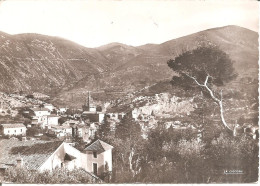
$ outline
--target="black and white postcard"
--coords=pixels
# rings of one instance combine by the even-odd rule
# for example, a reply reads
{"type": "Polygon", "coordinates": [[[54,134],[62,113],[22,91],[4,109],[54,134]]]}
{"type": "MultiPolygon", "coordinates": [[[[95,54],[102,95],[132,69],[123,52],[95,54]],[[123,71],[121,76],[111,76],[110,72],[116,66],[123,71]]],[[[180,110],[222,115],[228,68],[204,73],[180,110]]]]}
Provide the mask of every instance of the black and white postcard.
{"type": "Polygon", "coordinates": [[[259,2],[252,0],[145,0],[140,1],[134,0],[0,0],[0,183],[7,184],[138,184],[191,184],[258,183],[259,165],[259,74],[259,2]]]}

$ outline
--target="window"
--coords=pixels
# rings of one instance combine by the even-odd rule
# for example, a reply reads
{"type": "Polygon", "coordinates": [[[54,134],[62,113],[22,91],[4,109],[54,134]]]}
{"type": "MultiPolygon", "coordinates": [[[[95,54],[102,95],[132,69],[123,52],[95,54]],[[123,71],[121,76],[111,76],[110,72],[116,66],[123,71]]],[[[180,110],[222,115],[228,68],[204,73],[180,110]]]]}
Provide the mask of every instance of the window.
{"type": "Polygon", "coordinates": [[[97,152],[93,152],[93,157],[96,158],[97,158],[97,152]]]}

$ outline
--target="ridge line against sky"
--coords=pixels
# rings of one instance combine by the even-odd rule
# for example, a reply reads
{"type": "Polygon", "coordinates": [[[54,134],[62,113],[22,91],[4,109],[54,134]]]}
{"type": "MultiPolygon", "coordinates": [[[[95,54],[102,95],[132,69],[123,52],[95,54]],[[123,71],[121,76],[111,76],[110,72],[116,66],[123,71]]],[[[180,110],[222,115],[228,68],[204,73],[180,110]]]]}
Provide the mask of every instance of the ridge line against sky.
{"type": "Polygon", "coordinates": [[[244,27],[254,31],[258,32],[259,22],[259,3],[256,1],[235,1],[231,0],[227,1],[215,1],[211,0],[201,1],[160,1],[156,0],[142,1],[132,1],[128,0],[116,1],[108,0],[104,1],[88,0],[72,0],[74,1],[62,0],[7,0],[5,1],[0,1],[0,30],[9,34],[30,33],[36,33],[45,35],[56,36],[70,40],[87,47],[98,47],[109,43],[116,42],[134,46],[138,46],[150,43],[159,44],[169,40],[177,38],[211,28],[233,25],[244,27]]]}

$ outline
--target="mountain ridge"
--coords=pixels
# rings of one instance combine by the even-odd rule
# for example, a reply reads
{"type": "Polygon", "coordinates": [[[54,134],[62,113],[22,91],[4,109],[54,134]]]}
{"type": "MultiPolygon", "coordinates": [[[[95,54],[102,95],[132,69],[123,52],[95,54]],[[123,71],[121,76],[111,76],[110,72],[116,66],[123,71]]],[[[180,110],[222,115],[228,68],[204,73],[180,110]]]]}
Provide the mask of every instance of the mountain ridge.
{"type": "Polygon", "coordinates": [[[158,44],[148,44],[135,47],[119,43],[112,43],[94,48],[87,48],[76,43],[59,37],[28,33],[12,35],[6,33],[0,32],[0,91],[10,92],[19,90],[36,91],[54,95],[57,102],[70,101],[67,95],[74,94],[79,97],[83,95],[86,91],[101,92],[106,96],[104,92],[116,92],[120,94],[110,98],[116,98],[122,94],[140,89],[165,79],[171,79],[173,73],[168,67],[166,62],[182,53],[183,51],[195,49],[201,45],[208,45],[213,44],[218,46],[224,51],[229,54],[235,62],[235,68],[241,76],[255,76],[251,73],[257,72],[258,66],[258,33],[254,31],[238,26],[225,26],[205,30],[158,44]]]}

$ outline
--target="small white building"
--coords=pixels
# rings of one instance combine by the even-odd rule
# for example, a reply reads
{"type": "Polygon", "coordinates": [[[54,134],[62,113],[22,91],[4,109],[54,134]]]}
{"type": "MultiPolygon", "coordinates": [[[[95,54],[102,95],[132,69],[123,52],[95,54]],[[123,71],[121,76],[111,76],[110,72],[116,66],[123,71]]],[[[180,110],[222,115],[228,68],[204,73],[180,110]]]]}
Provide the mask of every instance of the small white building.
{"type": "Polygon", "coordinates": [[[65,126],[73,126],[76,125],[81,123],[79,121],[70,119],[70,120],[65,121],[62,125],[65,126]]]}
{"type": "Polygon", "coordinates": [[[50,115],[50,110],[46,108],[32,108],[31,110],[33,111],[36,117],[41,117],[45,115],[50,115]]]}
{"type": "Polygon", "coordinates": [[[34,92],[32,95],[35,97],[33,98],[40,99],[48,99],[51,97],[49,96],[38,92],[34,92]]]}
{"type": "Polygon", "coordinates": [[[26,135],[26,131],[27,129],[25,125],[21,123],[18,123],[14,124],[1,124],[1,131],[3,135],[7,135],[10,136],[14,135],[15,136],[20,136],[18,135],[24,136],[26,135]]]}
{"type": "Polygon", "coordinates": [[[52,125],[56,125],[57,127],[58,123],[59,116],[52,114],[50,115],[46,115],[42,116],[42,128],[44,128],[46,126],[52,125]]]}
{"type": "Polygon", "coordinates": [[[51,104],[46,103],[45,105],[44,103],[44,108],[46,108],[50,110],[51,111],[53,111],[55,107],[51,104]]]}
{"type": "Polygon", "coordinates": [[[72,133],[74,137],[76,136],[81,137],[84,142],[90,143],[91,141],[91,139],[93,139],[95,135],[95,131],[90,129],[92,128],[91,127],[84,125],[80,124],[82,125],[76,125],[72,127],[72,133]]]}
{"type": "Polygon", "coordinates": [[[132,109],[131,115],[132,113],[132,118],[136,120],[137,120],[137,119],[140,114],[136,108],[133,110],[132,109]]]}
{"type": "Polygon", "coordinates": [[[118,120],[122,120],[126,115],[126,113],[122,112],[120,113],[107,113],[106,116],[107,116],[111,119],[118,120]]]}
{"type": "Polygon", "coordinates": [[[59,110],[57,112],[60,114],[65,114],[68,109],[69,108],[59,108],[59,110]]]}
{"type": "Polygon", "coordinates": [[[41,108],[37,107],[38,108],[32,108],[30,109],[34,112],[34,116],[33,119],[37,119],[38,120],[38,124],[42,124],[43,122],[43,116],[49,115],[51,114],[49,109],[45,108],[41,108]]]}
{"type": "Polygon", "coordinates": [[[84,151],[87,157],[87,162],[86,171],[90,172],[96,175],[100,175],[104,172],[108,170],[108,171],[112,171],[112,150],[114,147],[100,140],[96,140],[96,141],[87,147],[86,147],[84,151]]]}
{"type": "Polygon", "coordinates": [[[68,136],[72,136],[72,127],[68,126],[63,126],[65,125],[61,126],[54,125],[50,126],[50,124],[48,127],[50,131],[53,131],[56,136],[59,137],[68,136]]]}

